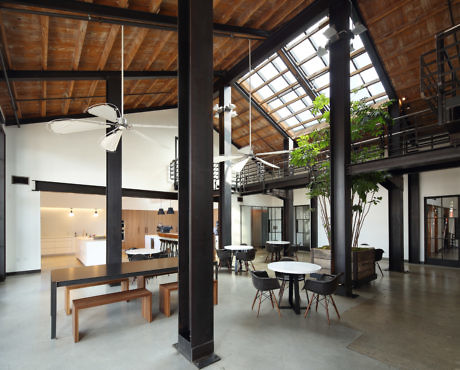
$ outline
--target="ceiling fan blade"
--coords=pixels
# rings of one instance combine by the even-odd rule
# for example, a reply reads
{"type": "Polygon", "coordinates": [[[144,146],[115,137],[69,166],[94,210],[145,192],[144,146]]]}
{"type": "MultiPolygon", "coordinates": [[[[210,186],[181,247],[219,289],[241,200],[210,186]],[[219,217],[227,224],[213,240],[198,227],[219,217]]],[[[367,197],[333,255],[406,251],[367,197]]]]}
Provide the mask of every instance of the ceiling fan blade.
{"type": "Polygon", "coordinates": [[[229,155],[227,156],[221,155],[214,157],[213,160],[214,163],[218,163],[222,162],[229,161],[237,159],[241,159],[246,158],[246,155],[229,155]]]}
{"type": "Polygon", "coordinates": [[[267,166],[277,169],[281,168],[280,167],[264,160],[255,156],[254,158],[258,161],[262,163],[267,166]]]}
{"type": "Polygon", "coordinates": [[[98,121],[85,120],[67,119],[59,120],[59,119],[48,122],[47,126],[51,132],[58,134],[68,134],[87,131],[98,129],[103,129],[109,126],[104,122],[98,121]]]}
{"type": "Polygon", "coordinates": [[[239,152],[243,154],[247,154],[247,155],[251,154],[252,150],[251,146],[249,145],[244,147],[243,147],[239,149],[239,152]]]}
{"type": "Polygon", "coordinates": [[[177,131],[177,126],[162,125],[148,124],[129,124],[130,127],[139,128],[151,128],[172,129],[176,129],[177,131]]]}
{"type": "Polygon", "coordinates": [[[105,103],[106,104],[97,104],[92,106],[88,108],[87,112],[95,116],[102,118],[111,122],[116,123],[118,118],[119,114],[118,108],[114,105],[105,103]]]}
{"type": "Polygon", "coordinates": [[[117,129],[115,129],[110,133],[105,136],[101,141],[100,143],[101,147],[107,151],[114,152],[117,148],[123,132],[123,130],[117,129]]]}
{"type": "Polygon", "coordinates": [[[260,153],[256,153],[257,156],[269,155],[286,154],[290,153],[290,150],[279,150],[281,151],[276,151],[260,153]]]}
{"type": "Polygon", "coordinates": [[[250,159],[250,157],[248,157],[244,159],[243,160],[232,165],[232,170],[235,172],[241,172],[247,163],[250,159]]]}

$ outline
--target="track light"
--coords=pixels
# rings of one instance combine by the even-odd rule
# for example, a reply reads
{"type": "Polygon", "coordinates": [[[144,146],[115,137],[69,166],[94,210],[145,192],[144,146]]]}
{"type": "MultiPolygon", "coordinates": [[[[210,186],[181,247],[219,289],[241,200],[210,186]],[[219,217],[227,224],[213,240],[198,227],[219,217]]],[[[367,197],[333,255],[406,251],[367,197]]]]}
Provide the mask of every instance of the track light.
{"type": "Polygon", "coordinates": [[[174,214],[174,211],[172,207],[170,207],[168,208],[166,213],[169,214],[174,214]]]}
{"type": "Polygon", "coordinates": [[[71,207],[69,214],[68,213],[69,217],[74,217],[73,209],[71,207]]]}
{"type": "Polygon", "coordinates": [[[323,34],[326,38],[332,42],[336,41],[339,39],[339,35],[337,31],[334,26],[330,26],[330,27],[326,29],[323,33],[323,34]]]}
{"type": "Polygon", "coordinates": [[[358,22],[359,23],[356,23],[354,27],[351,31],[354,36],[360,35],[362,33],[366,31],[367,31],[367,29],[363,24],[358,22]]]}
{"type": "Polygon", "coordinates": [[[230,103],[229,105],[225,106],[220,106],[217,104],[214,105],[213,108],[214,113],[215,111],[214,118],[219,118],[220,114],[224,112],[229,112],[232,118],[238,115],[237,114],[234,110],[236,107],[234,104],[230,103]]]}
{"type": "Polygon", "coordinates": [[[321,57],[325,56],[328,52],[327,48],[325,48],[329,45],[325,45],[327,46],[325,47],[320,46],[317,51],[317,55],[320,57],[321,57]]]}

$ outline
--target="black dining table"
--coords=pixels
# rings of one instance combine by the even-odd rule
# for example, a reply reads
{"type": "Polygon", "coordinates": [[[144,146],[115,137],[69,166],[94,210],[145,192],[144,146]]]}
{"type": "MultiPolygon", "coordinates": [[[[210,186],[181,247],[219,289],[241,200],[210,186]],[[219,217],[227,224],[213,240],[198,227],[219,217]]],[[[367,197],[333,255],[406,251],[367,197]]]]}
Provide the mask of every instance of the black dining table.
{"type": "MultiPolygon", "coordinates": [[[[51,339],[56,339],[56,306],[57,288],[63,286],[67,286],[90,283],[123,278],[133,277],[154,276],[178,272],[178,257],[173,257],[169,258],[164,258],[111,264],[57,269],[51,272],[51,305],[50,309],[51,317],[51,339]]],[[[144,282],[144,278],[138,278],[138,287],[143,287],[144,282]]]]}

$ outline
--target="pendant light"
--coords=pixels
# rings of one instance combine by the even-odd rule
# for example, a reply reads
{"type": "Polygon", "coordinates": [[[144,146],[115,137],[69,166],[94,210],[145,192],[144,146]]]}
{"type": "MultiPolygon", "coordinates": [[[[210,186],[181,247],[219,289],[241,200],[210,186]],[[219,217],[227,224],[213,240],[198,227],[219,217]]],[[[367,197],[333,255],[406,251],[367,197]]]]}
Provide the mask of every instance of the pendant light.
{"type": "Polygon", "coordinates": [[[94,217],[98,217],[99,215],[97,209],[95,209],[93,216],[94,217]]]}
{"type": "Polygon", "coordinates": [[[69,213],[68,216],[70,217],[74,217],[73,209],[71,208],[69,213]]]}
{"type": "Polygon", "coordinates": [[[171,206],[171,200],[170,202],[170,206],[168,208],[166,213],[169,214],[174,214],[174,211],[172,207],[171,206]]]}
{"type": "Polygon", "coordinates": [[[158,211],[158,215],[165,215],[165,214],[164,210],[162,206],[162,202],[161,201],[161,206],[158,211]]]}

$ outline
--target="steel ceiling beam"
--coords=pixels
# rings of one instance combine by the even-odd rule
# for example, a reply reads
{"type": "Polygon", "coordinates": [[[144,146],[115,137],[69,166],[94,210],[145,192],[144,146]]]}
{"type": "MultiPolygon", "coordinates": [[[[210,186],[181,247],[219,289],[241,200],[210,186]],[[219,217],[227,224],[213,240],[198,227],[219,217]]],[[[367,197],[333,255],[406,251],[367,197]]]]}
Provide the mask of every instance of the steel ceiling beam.
{"type": "MultiPolygon", "coordinates": [[[[1,2],[4,4],[22,5],[68,12],[75,14],[68,14],[56,13],[55,16],[72,18],[76,13],[85,20],[105,23],[120,24],[137,27],[143,27],[168,30],[171,31],[177,31],[177,27],[178,21],[177,17],[169,16],[134,10],[91,3],[80,1],[68,0],[64,1],[60,0],[7,0],[1,2]]],[[[263,30],[218,23],[213,23],[214,34],[233,37],[237,37],[261,39],[270,36],[271,32],[263,30]]],[[[32,12],[27,9],[20,9],[25,13],[32,12]]],[[[13,8],[7,8],[2,8],[10,10],[13,8]]]]}
{"type": "MultiPolygon", "coordinates": [[[[44,71],[36,70],[7,70],[6,73],[8,77],[9,81],[67,81],[86,80],[108,80],[106,79],[120,76],[120,71],[86,71],[82,70],[78,71],[66,70],[48,70],[44,71]]],[[[177,71],[124,71],[124,80],[145,80],[167,78],[177,78],[177,71]]],[[[214,76],[222,76],[224,72],[220,71],[214,71],[214,76]]],[[[7,78],[3,75],[0,75],[0,81],[4,80],[7,78]]]]}

